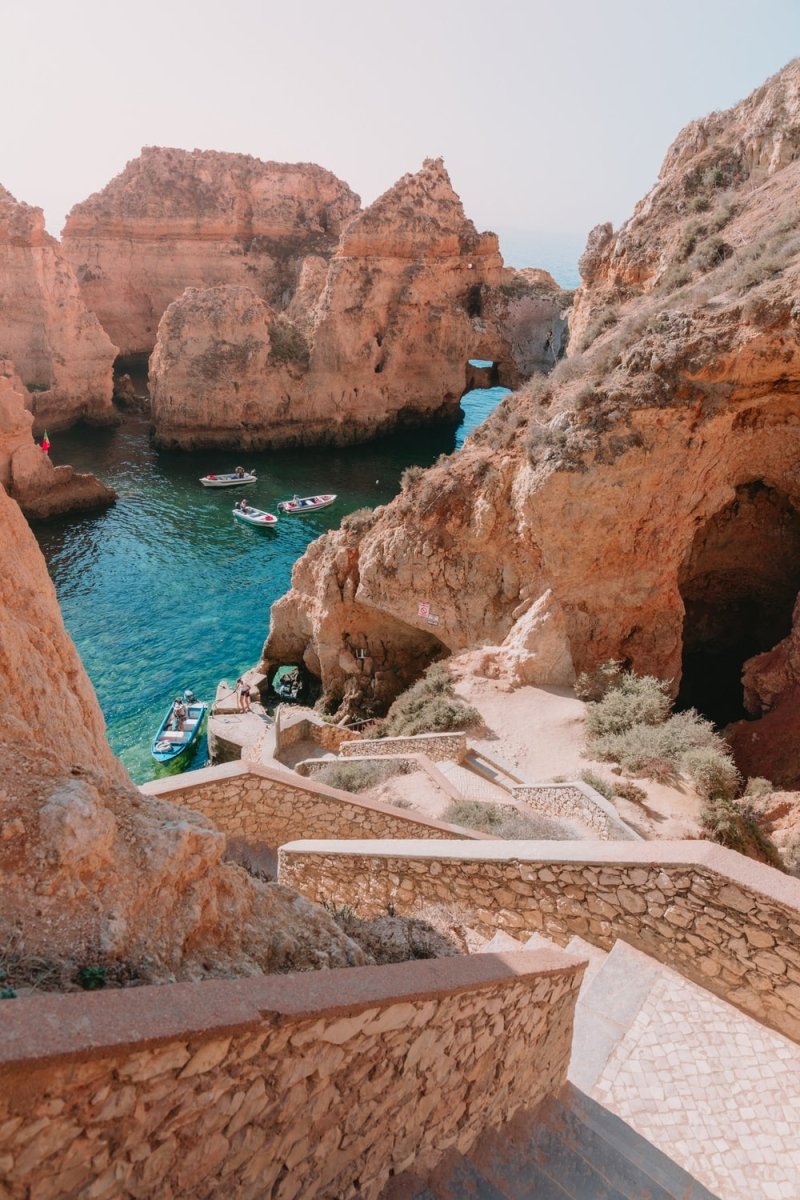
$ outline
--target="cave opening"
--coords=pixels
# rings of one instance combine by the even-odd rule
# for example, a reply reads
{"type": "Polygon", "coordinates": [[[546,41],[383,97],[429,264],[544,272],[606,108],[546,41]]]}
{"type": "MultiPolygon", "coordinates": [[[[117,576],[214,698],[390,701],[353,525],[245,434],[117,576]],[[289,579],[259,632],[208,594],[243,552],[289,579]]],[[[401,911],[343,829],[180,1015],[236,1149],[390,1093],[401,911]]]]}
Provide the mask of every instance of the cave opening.
{"type": "Polygon", "coordinates": [[[676,704],[678,710],[693,707],[720,727],[754,714],[746,712],[741,678],[744,664],[751,657],[772,648],[791,631],[793,609],[800,586],[800,516],[786,495],[759,480],[737,487],[734,500],[698,529],[678,579],[684,610],[682,677],[676,704]]]}
{"type": "Polygon", "coordinates": [[[468,317],[481,317],[483,312],[483,305],[482,286],[479,284],[468,287],[466,294],[464,304],[468,317]]]}

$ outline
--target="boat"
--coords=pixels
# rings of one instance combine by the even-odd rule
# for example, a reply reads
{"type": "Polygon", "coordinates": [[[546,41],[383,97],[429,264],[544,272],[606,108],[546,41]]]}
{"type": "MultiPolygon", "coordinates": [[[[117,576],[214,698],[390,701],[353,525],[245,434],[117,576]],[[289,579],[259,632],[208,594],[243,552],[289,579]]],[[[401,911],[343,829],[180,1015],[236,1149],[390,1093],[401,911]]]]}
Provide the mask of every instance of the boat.
{"type": "Polygon", "coordinates": [[[241,522],[261,528],[275,526],[278,522],[278,518],[274,515],[268,512],[249,506],[244,510],[235,505],[232,511],[234,518],[241,522]]]}
{"type": "Polygon", "coordinates": [[[170,762],[185,754],[196,742],[199,736],[208,706],[206,702],[196,700],[192,692],[187,690],[183,695],[183,703],[186,710],[186,715],[182,722],[182,728],[178,728],[178,723],[173,716],[175,704],[170,705],[152,742],[151,753],[156,761],[162,763],[170,762]]]}
{"type": "Polygon", "coordinates": [[[219,488],[236,486],[253,483],[257,482],[255,471],[236,473],[235,472],[223,474],[209,474],[200,478],[200,482],[204,487],[213,488],[219,488]]]}
{"type": "Polygon", "coordinates": [[[272,682],[272,689],[281,700],[292,702],[296,702],[301,698],[304,688],[304,684],[300,668],[295,665],[286,665],[278,668],[272,682]]]}
{"type": "Polygon", "coordinates": [[[337,494],[322,494],[317,496],[299,497],[295,496],[291,500],[281,501],[277,504],[278,511],[287,514],[300,514],[315,511],[332,505],[337,499],[337,494]]]}

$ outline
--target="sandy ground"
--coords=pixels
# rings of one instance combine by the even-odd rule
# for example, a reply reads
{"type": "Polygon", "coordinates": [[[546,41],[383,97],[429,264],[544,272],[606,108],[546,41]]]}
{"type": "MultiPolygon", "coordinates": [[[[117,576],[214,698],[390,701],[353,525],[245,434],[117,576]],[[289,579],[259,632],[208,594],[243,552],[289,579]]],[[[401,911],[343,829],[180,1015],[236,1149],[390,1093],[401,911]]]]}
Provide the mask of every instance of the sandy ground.
{"type": "MultiPolygon", "coordinates": [[[[584,704],[568,689],[522,687],[512,690],[504,682],[467,674],[456,682],[456,693],[481,713],[485,726],[484,732],[470,733],[469,740],[478,749],[517,770],[527,782],[577,778],[587,768],[614,783],[616,777],[611,764],[598,762],[583,756],[584,732],[584,704]]],[[[647,800],[640,803],[617,798],[614,802],[621,817],[645,838],[679,839],[697,836],[700,803],[694,792],[635,778],[636,783],[647,793],[647,800]]]]}
{"type": "Polygon", "coordinates": [[[441,820],[446,809],[451,802],[451,798],[444,790],[434,783],[426,773],[420,770],[404,775],[394,776],[365,793],[368,798],[382,803],[394,805],[415,810],[432,819],[441,820]]]}

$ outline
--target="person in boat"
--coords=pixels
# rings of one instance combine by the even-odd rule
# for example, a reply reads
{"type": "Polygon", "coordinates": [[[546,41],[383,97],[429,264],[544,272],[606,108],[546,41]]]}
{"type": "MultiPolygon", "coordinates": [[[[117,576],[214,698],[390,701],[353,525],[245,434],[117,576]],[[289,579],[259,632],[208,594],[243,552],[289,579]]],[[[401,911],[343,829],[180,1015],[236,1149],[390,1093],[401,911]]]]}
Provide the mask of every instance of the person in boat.
{"type": "Polygon", "coordinates": [[[243,478],[246,473],[242,466],[237,466],[235,470],[235,475],[239,478],[243,478]]]}
{"type": "Polygon", "coordinates": [[[236,508],[243,513],[247,513],[251,510],[248,503],[245,499],[241,499],[236,506],[236,508]]]}
{"type": "Polygon", "coordinates": [[[238,701],[238,705],[239,711],[243,713],[251,711],[250,696],[250,688],[247,682],[241,676],[236,682],[238,701]]]}
{"type": "Polygon", "coordinates": [[[180,696],[176,696],[172,709],[171,720],[170,722],[173,729],[182,732],[187,715],[187,708],[180,696]]]}

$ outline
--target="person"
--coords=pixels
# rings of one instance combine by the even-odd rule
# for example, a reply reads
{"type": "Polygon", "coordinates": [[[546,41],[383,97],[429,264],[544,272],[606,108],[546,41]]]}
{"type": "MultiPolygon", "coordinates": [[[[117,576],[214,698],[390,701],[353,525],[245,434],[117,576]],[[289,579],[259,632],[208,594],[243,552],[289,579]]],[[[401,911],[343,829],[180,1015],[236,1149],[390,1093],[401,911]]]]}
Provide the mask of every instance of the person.
{"type": "Polygon", "coordinates": [[[245,498],[239,501],[236,507],[243,513],[249,512],[249,505],[245,498]]]}
{"type": "Polygon", "coordinates": [[[240,478],[244,477],[245,471],[242,466],[237,466],[235,470],[236,476],[240,478]]]}
{"type": "Polygon", "coordinates": [[[236,682],[237,693],[238,697],[238,707],[240,712],[251,712],[250,699],[250,688],[246,681],[241,676],[236,682]]]}
{"type": "Polygon", "coordinates": [[[184,727],[184,723],[187,716],[187,709],[180,696],[176,696],[172,709],[171,722],[173,730],[183,731],[184,727]]]}

